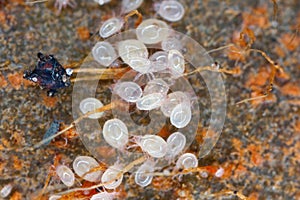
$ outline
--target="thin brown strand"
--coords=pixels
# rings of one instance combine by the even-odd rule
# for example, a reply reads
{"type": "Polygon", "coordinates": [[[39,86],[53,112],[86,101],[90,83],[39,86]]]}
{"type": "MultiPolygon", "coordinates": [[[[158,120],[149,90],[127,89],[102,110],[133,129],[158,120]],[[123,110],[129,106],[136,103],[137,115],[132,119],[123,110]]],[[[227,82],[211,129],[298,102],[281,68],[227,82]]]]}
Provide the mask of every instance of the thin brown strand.
{"type": "Polygon", "coordinates": [[[138,25],[142,22],[143,18],[142,14],[137,10],[133,10],[124,17],[125,24],[125,28],[127,31],[128,27],[128,21],[129,17],[131,17],[135,15],[137,15],[138,18],[135,23],[135,27],[136,29],[138,25]]]}
{"type": "Polygon", "coordinates": [[[279,8],[276,0],[272,0],[273,6],[273,20],[277,21],[277,16],[279,8]]]}

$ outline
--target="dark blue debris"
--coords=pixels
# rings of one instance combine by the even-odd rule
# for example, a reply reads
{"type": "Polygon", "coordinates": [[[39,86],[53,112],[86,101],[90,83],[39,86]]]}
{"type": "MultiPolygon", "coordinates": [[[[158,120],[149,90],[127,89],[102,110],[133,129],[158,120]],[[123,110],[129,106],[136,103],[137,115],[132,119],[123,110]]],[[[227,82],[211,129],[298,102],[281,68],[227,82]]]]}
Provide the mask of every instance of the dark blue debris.
{"type": "Polygon", "coordinates": [[[40,59],[39,60],[36,66],[33,70],[29,70],[25,71],[23,77],[26,79],[36,83],[41,87],[41,88],[49,90],[47,92],[48,96],[52,96],[56,93],[58,89],[64,88],[70,86],[70,77],[72,73],[72,69],[64,69],[62,66],[56,59],[53,55],[45,55],[39,52],[36,56],[40,59]]]}
{"type": "MultiPolygon", "coordinates": [[[[46,132],[43,137],[43,140],[45,140],[50,137],[54,135],[59,131],[60,125],[60,121],[56,120],[54,120],[50,125],[49,129],[46,132]]],[[[51,141],[50,139],[48,142],[44,143],[44,145],[49,145],[51,141]]]]}

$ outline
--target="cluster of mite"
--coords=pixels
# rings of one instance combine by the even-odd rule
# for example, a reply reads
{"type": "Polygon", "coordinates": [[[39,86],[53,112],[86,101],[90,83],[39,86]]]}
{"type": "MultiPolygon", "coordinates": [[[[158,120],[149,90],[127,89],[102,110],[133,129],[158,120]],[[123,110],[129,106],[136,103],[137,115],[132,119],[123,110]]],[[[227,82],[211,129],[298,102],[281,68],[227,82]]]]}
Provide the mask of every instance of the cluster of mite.
{"type": "MultiPolygon", "coordinates": [[[[92,49],[92,56],[94,60],[104,67],[114,66],[114,62],[119,58],[137,74],[132,81],[124,81],[120,80],[114,85],[112,92],[119,96],[121,100],[136,107],[140,111],[160,110],[175,129],[181,129],[189,126],[192,119],[192,97],[184,91],[171,91],[170,84],[175,80],[185,75],[186,65],[181,41],[175,37],[170,26],[164,21],[173,22],[181,20],[185,12],[184,7],[180,1],[172,0],[167,0],[155,4],[155,9],[157,13],[163,20],[152,18],[144,20],[136,27],[134,39],[125,39],[114,46],[108,41],[97,42],[92,49]],[[144,86],[139,85],[137,80],[144,75],[148,78],[144,86]],[[152,45],[159,45],[161,49],[150,53],[147,48],[152,45]],[[156,74],[164,74],[163,79],[156,74]]],[[[187,133],[176,131],[170,134],[166,140],[159,135],[147,134],[131,137],[127,125],[120,119],[114,118],[106,121],[103,126],[101,136],[109,146],[119,151],[126,151],[129,143],[134,143],[144,152],[143,161],[132,164],[131,168],[135,165],[139,165],[134,174],[135,183],[141,187],[145,187],[151,184],[155,171],[160,169],[156,164],[162,160],[166,160],[170,164],[175,161],[174,171],[186,170],[198,167],[198,159],[193,153],[185,153],[188,146],[186,137],[187,133]]],[[[94,182],[96,186],[100,184],[104,190],[92,196],[90,200],[107,199],[115,198],[115,192],[107,192],[117,188],[122,182],[125,166],[118,163],[109,167],[104,171],[94,169],[100,168],[99,163],[93,158],[89,156],[78,156],[73,162],[73,170],[64,164],[56,166],[56,173],[62,182],[68,187],[72,187],[75,182],[74,171],[78,177],[90,182],[94,182]]],[[[25,72],[24,77],[48,89],[48,95],[52,96],[56,90],[70,85],[71,69],[64,69],[53,56],[49,56],[38,53],[39,63],[34,70],[25,72]]],[[[120,32],[126,23],[125,18],[113,17],[103,22],[98,34],[104,39],[108,38],[120,32]]],[[[102,117],[102,112],[89,113],[104,106],[101,101],[93,97],[89,97],[80,101],[79,110],[90,119],[98,119],[102,117]]],[[[122,0],[122,14],[139,13],[135,10],[142,4],[144,0],[122,0]]],[[[59,9],[67,5],[74,6],[74,1],[56,1],[59,9]]],[[[60,193],[50,196],[51,200],[59,199],[63,196],[60,193]]],[[[109,2],[111,0],[94,0],[101,5],[109,2]]],[[[225,170],[221,169],[214,175],[221,177],[225,170]]]]}

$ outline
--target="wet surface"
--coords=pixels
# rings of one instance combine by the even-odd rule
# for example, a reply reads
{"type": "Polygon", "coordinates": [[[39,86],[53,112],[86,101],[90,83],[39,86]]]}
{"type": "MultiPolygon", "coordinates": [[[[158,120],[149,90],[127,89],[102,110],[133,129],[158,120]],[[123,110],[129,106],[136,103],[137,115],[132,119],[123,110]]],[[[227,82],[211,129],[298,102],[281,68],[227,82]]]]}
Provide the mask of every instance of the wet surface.
{"type": "MultiPolygon", "coordinates": [[[[155,177],[152,184],[145,188],[137,187],[133,178],[126,174],[119,199],[238,199],[242,194],[250,199],[300,199],[299,163],[300,157],[300,86],[299,82],[300,72],[300,38],[298,33],[300,23],[299,2],[290,0],[278,3],[278,11],[274,12],[274,4],[270,1],[210,1],[189,1],[185,3],[186,9],[185,17],[179,22],[171,24],[173,28],[194,38],[206,49],[210,50],[232,43],[238,44],[239,33],[247,27],[254,31],[256,38],[251,48],[263,50],[275,61],[283,67],[284,72],[276,74],[273,91],[268,97],[236,105],[238,101],[263,94],[267,87],[272,71],[269,63],[258,53],[253,52],[241,55],[236,49],[227,49],[211,53],[212,57],[226,69],[241,69],[240,74],[222,74],[225,83],[227,103],[226,119],[222,134],[217,144],[209,155],[199,160],[199,166],[209,173],[207,178],[202,178],[198,172],[183,176],[181,180],[164,177],[155,177]],[[226,171],[221,178],[214,177],[214,173],[220,166],[226,171]],[[234,195],[235,190],[238,195],[234,195]]],[[[55,97],[48,97],[46,91],[23,79],[23,71],[33,69],[37,62],[36,54],[41,51],[47,54],[53,54],[65,68],[79,62],[88,55],[96,41],[101,40],[97,33],[102,21],[114,15],[119,16],[120,10],[118,0],[101,7],[92,1],[79,2],[75,9],[68,7],[57,16],[53,1],[28,5],[23,0],[14,0],[10,1],[0,0],[0,100],[1,118],[0,131],[1,135],[0,150],[0,189],[10,182],[13,186],[12,192],[7,199],[33,199],[38,197],[51,170],[51,165],[60,157],[59,162],[70,165],[77,155],[90,155],[80,140],[72,130],[44,147],[32,151],[22,148],[32,146],[42,140],[45,134],[54,120],[61,121],[61,128],[72,122],[72,86],[59,90],[55,97]]],[[[45,190],[44,200],[53,191],[66,190],[55,174],[45,190]]],[[[140,11],[145,19],[155,16],[152,1],[145,1],[140,11]]],[[[106,88],[98,96],[105,103],[109,102],[110,90],[106,88]]],[[[197,151],[198,146],[193,144],[190,151],[197,151]]],[[[102,85],[108,85],[112,82],[105,81],[102,85]]]]}

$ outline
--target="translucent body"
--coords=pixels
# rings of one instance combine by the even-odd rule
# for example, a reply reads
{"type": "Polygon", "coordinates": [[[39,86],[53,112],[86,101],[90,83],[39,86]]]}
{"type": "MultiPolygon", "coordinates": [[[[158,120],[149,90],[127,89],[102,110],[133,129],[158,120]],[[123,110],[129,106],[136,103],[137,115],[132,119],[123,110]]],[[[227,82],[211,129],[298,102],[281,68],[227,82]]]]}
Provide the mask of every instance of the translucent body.
{"type": "Polygon", "coordinates": [[[105,5],[103,4],[108,3],[112,0],[93,0],[100,5],[105,5]]]}
{"type": "Polygon", "coordinates": [[[161,106],[161,110],[166,117],[170,117],[172,111],[178,104],[183,103],[190,104],[190,101],[188,96],[184,93],[180,91],[178,91],[168,94],[167,99],[163,102],[161,106]]]}
{"type": "Polygon", "coordinates": [[[160,93],[154,93],[146,95],[141,98],[137,100],[136,105],[139,110],[151,110],[160,107],[160,106],[164,99],[164,95],[160,93]]]}
{"type": "Polygon", "coordinates": [[[215,176],[219,178],[223,176],[224,174],[224,168],[220,167],[222,168],[220,168],[215,172],[215,176]]]}
{"type": "Polygon", "coordinates": [[[122,0],[122,12],[124,13],[128,13],[132,11],[137,9],[143,2],[143,0],[122,0]]]}
{"type": "Polygon", "coordinates": [[[178,158],[178,159],[176,163],[176,168],[179,169],[185,169],[194,168],[198,166],[198,160],[197,158],[194,154],[190,153],[186,153],[182,155],[178,158]]]}
{"type": "Polygon", "coordinates": [[[117,83],[117,84],[114,89],[114,92],[120,96],[123,99],[128,102],[136,102],[142,95],[142,91],[141,87],[137,84],[133,82],[120,82],[122,83],[117,83]]]}
{"type": "Polygon", "coordinates": [[[165,70],[167,68],[168,60],[168,53],[163,51],[158,51],[156,52],[149,57],[150,63],[151,61],[151,66],[150,71],[153,72],[157,72],[165,70]]]}
{"type": "Polygon", "coordinates": [[[160,6],[158,12],[159,15],[164,19],[171,22],[175,22],[181,20],[184,15],[185,11],[183,6],[180,2],[173,0],[165,0],[167,1],[163,1],[160,6]]]}
{"type": "Polygon", "coordinates": [[[175,107],[172,111],[170,117],[171,124],[178,128],[182,128],[188,125],[188,124],[191,120],[192,115],[190,105],[185,103],[181,103],[176,106],[175,107]]]}
{"type": "Polygon", "coordinates": [[[161,44],[162,49],[167,52],[171,50],[176,50],[181,51],[183,48],[181,41],[174,37],[168,37],[164,39],[161,44]]]}
{"type": "Polygon", "coordinates": [[[91,200],[113,200],[115,195],[115,193],[101,192],[101,193],[95,194],[89,199],[91,200]]]}
{"type": "Polygon", "coordinates": [[[165,96],[169,90],[169,86],[168,85],[164,80],[160,79],[154,79],[150,81],[149,81],[145,87],[144,90],[143,95],[146,95],[155,93],[159,93],[165,96]]]}
{"type": "Polygon", "coordinates": [[[125,63],[129,64],[133,58],[141,57],[142,58],[148,58],[148,51],[146,47],[141,41],[132,39],[128,39],[130,40],[126,40],[119,42],[118,47],[118,51],[119,55],[125,63]]]}
{"type": "Polygon", "coordinates": [[[8,183],[10,184],[6,184],[1,190],[0,193],[0,197],[5,198],[9,196],[11,192],[13,187],[12,184],[8,183]]]}
{"type": "MultiPolygon", "coordinates": [[[[91,111],[95,110],[95,109],[103,107],[103,106],[102,102],[95,98],[87,98],[83,100],[80,103],[79,107],[82,113],[84,114],[91,111]]],[[[88,116],[88,118],[94,119],[98,119],[98,118],[102,117],[103,113],[104,112],[98,112],[100,113],[95,113],[88,116]]]]}
{"type": "Polygon", "coordinates": [[[122,27],[124,23],[122,20],[116,17],[114,17],[105,21],[100,28],[99,33],[99,34],[102,38],[106,38],[111,36],[119,31],[122,27]]]}
{"type": "Polygon", "coordinates": [[[134,70],[140,73],[145,74],[150,72],[151,63],[149,59],[141,57],[134,57],[132,58],[131,58],[129,62],[127,64],[134,70]]]}
{"type": "Polygon", "coordinates": [[[168,65],[170,69],[175,76],[180,76],[184,73],[185,67],[185,63],[184,56],[177,50],[170,50],[168,56],[168,65]]]}
{"type": "Polygon", "coordinates": [[[48,200],[58,200],[62,198],[62,196],[58,195],[51,195],[48,200]]]}
{"type": "Polygon", "coordinates": [[[139,40],[146,44],[155,44],[160,42],[167,38],[169,33],[168,25],[163,21],[155,19],[148,19],[144,21],[137,27],[136,32],[136,33],[138,40],[139,40]]]}
{"type": "Polygon", "coordinates": [[[121,170],[119,167],[115,166],[111,166],[104,172],[101,178],[101,182],[103,183],[105,188],[110,189],[114,189],[118,187],[121,183],[123,178],[123,174],[118,178],[117,179],[119,172],[120,174],[121,170]]]}
{"type": "Polygon", "coordinates": [[[77,156],[73,162],[73,168],[76,174],[86,180],[92,182],[96,182],[100,180],[100,175],[101,177],[102,173],[100,170],[89,173],[87,175],[86,173],[93,169],[99,166],[98,162],[93,158],[89,156],[77,156]],[[86,175],[83,178],[83,176],[85,173],[86,175]]]}
{"type": "Polygon", "coordinates": [[[185,146],[186,142],[186,138],[182,133],[178,132],[174,132],[168,137],[167,142],[167,147],[168,149],[166,157],[171,158],[175,157],[176,156],[180,153],[181,153],[185,146]]]}
{"type": "Polygon", "coordinates": [[[64,165],[60,165],[56,167],[56,173],[59,177],[60,179],[66,186],[71,187],[73,184],[74,186],[75,178],[74,174],[70,168],[64,165]]]}
{"type": "Polygon", "coordinates": [[[148,153],[151,157],[157,158],[161,158],[164,157],[167,151],[167,144],[165,140],[159,136],[155,135],[146,135],[144,136],[140,136],[142,137],[138,138],[138,142],[137,142],[144,152],[148,153]]]}
{"type": "Polygon", "coordinates": [[[108,66],[112,64],[113,62],[117,57],[116,51],[115,50],[111,44],[108,42],[104,41],[102,42],[97,42],[95,46],[94,46],[92,50],[92,54],[95,60],[102,65],[107,67],[108,66]]]}
{"type": "Polygon", "coordinates": [[[150,173],[154,172],[155,162],[150,160],[147,160],[146,162],[139,167],[135,174],[135,183],[142,187],[146,187],[148,185],[152,182],[153,175],[146,173],[150,173]]]}
{"type": "Polygon", "coordinates": [[[103,136],[106,142],[113,147],[122,150],[128,141],[128,130],[126,124],[120,120],[115,118],[116,119],[113,119],[106,121],[103,127],[103,136]]]}

